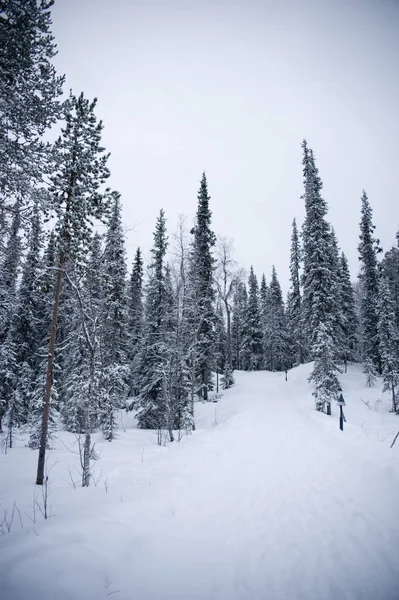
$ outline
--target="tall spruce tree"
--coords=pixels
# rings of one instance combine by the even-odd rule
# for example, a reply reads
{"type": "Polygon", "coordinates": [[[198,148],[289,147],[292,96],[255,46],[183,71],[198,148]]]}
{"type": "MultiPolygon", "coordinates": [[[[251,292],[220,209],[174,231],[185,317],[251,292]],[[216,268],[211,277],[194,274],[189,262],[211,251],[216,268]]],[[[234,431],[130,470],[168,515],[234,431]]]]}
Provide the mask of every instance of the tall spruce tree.
{"type": "Polygon", "coordinates": [[[233,298],[232,332],[232,363],[233,369],[244,369],[243,345],[247,307],[247,302],[248,300],[245,282],[239,281],[236,286],[233,298]]]}
{"type": "Polygon", "coordinates": [[[389,285],[394,306],[396,326],[399,332],[399,231],[397,235],[398,242],[398,246],[392,248],[384,254],[384,258],[381,264],[383,274],[389,285]]]}
{"type": "Polygon", "coordinates": [[[339,352],[339,339],[337,339],[337,302],[334,296],[337,292],[337,273],[334,261],[335,253],[330,226],[326,219],[327,211],[327,204],[321,194],[322,184],[315,162],[313,152],[304,140],[302,144],[303,152],[304,196],[306,214],[302,232],[303,242],[303,299],[302,310],[304,332],[306,332],[306,351],[315,362],[314,370],[309,379],[315,383],[316,410],[323,410],[326,406],[327,414],[331,414],[331,401],[338,389],[336,371],[339,370],[336,362],[339,352]]]}
{"type": "Polygon", "coordinates": [[[322,183],[315,162],[312,150],[308,148],[305,140],[302,144],[303,151],[304,195],[306,214],[302,232],[303,248],[303,322],[307,337],[307,348],[310,353],[310,358],[314,357],[312,347],[318,338],[318,330],[320,323],[324,325],[333,337],[334,301],[332,296],[333,290],[333,271],[331,261],[331,237],[330,226],[326,219],[327,211],[327,203],[321,195],[322,183]]]}
{"type": "Polygon", "coordinates": [[[203,173],[198,194],[198,204],[195,225],[191,232],[193,236],[189,273],[190,285],[190,305],[188,309],[191,314],[191,330],[196,357],[195,366],[198,393],[203,400],[208,401],[208,392],[212,387],[211,371],[213,364],[213,348],[215,337],[214,329],[215,325],[215,309],[214,305],[215,297],[214,275],[215,263],[212,251],[217,239],[211,228],[211,220],[212,214],[209,207],[209,197],[206,175],[203,173]]]}
{"type": "Polygon", "coordinates": [[[136,395],[138,392],[135,382],[136,372],[137,374],[139,350],[142,337],[143,323],[143,260],[140,248],[137,248],[133,263],[128,293],[128,333],[129,337],[128,348],[128,358],[130,369],[130,392],[136,395]]]}
{"type": "Polygon", "coordinates": [[[302,364],[305,358],[304,349],[304,345],[302,325],[302,300],[300,282],[300,273],[301,253],[299,235],[296,222],[294,218],[292,225],[290,264],[290,287],[287,305],[288,327],[288,333],[292,346],[292,358],[294,364],[302,364]]]}
{"type": "Polygon", "coordinates": [[[290,356],[283,299],[282,293],[275,268],[273,265],[271,280],[268,295],[268,320],[266,332],[267,338],[268,357],[269,359],[267,368],[272,371],[284,371],[288,369],[290,365],[290,356]]]}
{"type": "Polygon", "coordinates": [[[43,235],[38,202],[36,201],[33,208],[31,220],[31,227],[29,232],[28,249],[25,261],[22,270],[22,276],[16,299],[16,308],[12,324],[12,336],[17,348],[16,358],[18,373],[18,387],[21,403],[24,408],[24,418],[26,422],[40,362],[39,357],[39,350],[43,341],[40,335],[40,319],[42,318],[40,302],[41,298],[40,280],[41,270],[41,253],[43,246],[43,235]]]}
{"type": "Polygon", "coordinates": [[[154,244],[151,251],[152,261],[149,267],[149,275],[145,297],[145,317],[143,333],[143,339],[141,344],[139,369],[137,379],[139,412],[138,413],[138,427],[146,429],[156,429],[161,430],[167,427],[167,409],[165,400],[163,370],[167,344],[166,339],[168,334],[169,312],[166,284],[165,280],[166,268],[165,256],[168,244],[164,211],[162,209],[157,220],[154,235],[154,244]]]}
{"type": "Polygon", "coordinates": [[[36,484],[43,485],[51,393],[53,382],[53,371],[58,314],[63,275],[65,263],[68,258],[78,260],[83,255],[89,241],[94,219],[104,220],[109,215],[108,198],[108,191],[102,188],[110,173],[106,165],[108,157],[101,145],[102,123],[97,121],[95,114],[96,99],[91,103],[81,94],[77,97],[71,94],[64,108],[65,126],[54,147],[55,155],[55,164],[52,172],[50,189],[51,199],[51,208],[56,218],[55,229],[58,235],[58,248],[59,252],[48,356],[45,393],[43,406],[41,433],[36,484]]]}
{"type": "Polygon", "coordinates": [[[346,361],[347,349],[345,333],[345,322],[346,318],[342,301],[342,279],[340,257],[340,252],[337,237],[334,228],[330,228],[330,265],[331,287],[330,291],[331,301],[332,326],[333,336],[336,346],[337,360],[340,364],[345,363],[346,369],[346,361]]]}
{"type": "Polygon", "coordinates": [[[361,265],[359,277],[362,283],[363,295],[361,307],[361,314],[363,337],[363,360],[373,364],[378,373],[382,374],[382,364],[379,346],[378,325],[378,304],[379,282],[379,269],[377,257],[381,250],[378,239],[374,238],[374,233],[375,227],[372,220],[372,209],[365,191],[363,191],[362,200],[360,231],[359,258],[361,265]]]}
{"type": "Polygon", "coordinates": [[[13,313],[16,303],[17,281],[19,270],[22,251],[22,245],[20,227],[20,204],[18,201],[14,206],[13,216],[7,244],[4,251],[4,258],[1,265],[0,276],[0,432],[2,428],[2,419],[13,396],[16,382],[16,348],[11,329],[13,317],[13,313]]]}
{"type": "Polygon", "coordinates": [[[399,410],[399,336],[395,321],[395,306],[391,294],[389,285],[386,279],[382,277],[380,283],[378,310],[378,324],[379,346],[382,363],[383,391],[389,391],[392,399],[392,411],[398,414],[399,410]]]}
{"type": "Polygon", "coordinates": [[[252,266],[251,265],[248,281],[248,299],[245,318],[242,345],[242,369],[247,370],[254,371],[262,368],[263,357],[262,348],[262,337],[261,318],[259,304],[259,291],[258,282],[252,266]]]}
{"type": "Polygon", "coordinates": [[[350,273],[347,259],[344,253],[341,253],[340,259],[339,280],[340,292],[339,296],[340,308],[342,316],[341,320],[343,337],[342,342],[342,357],[345,367],[345,372],[347,369],[347,362],[357,360],[357,341],[358,321],[355,303],[354,290],[350,278],[350,273]]]}
{"type": "Polygon", "coordinates": [[[115,436],[116,426],[115,411],[122,406],[122,400],[127,388],[127,384],[129,376],[128,359],[128,324],[126,268],[126,256],[121,214],[120,195],[113,191],[112,198],[112,211],[105,239],[105,247],[102,260],[103,281],[104,285],[103,296],[103,305],[104,321],[102,330],[104,338],[102,351],[103,361],[103,376],[107,389],[103,401],[101,424],[104,436],[110,442],[115,436]]]}

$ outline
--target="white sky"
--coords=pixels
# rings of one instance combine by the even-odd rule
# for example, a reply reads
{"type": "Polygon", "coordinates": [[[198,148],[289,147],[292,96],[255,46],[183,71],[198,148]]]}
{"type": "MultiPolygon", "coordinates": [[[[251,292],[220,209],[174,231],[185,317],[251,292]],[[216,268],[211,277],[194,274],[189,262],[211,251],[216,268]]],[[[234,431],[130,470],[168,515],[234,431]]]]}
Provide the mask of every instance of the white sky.
{"type": "Polygon", "coordinates": [[[335,227],[341,247],[349,258],[353,276],[358,272],[357,252],[361,191],[365,188],[372,204],[377,232],[385,251],[393,245],[399,224],[399,198],[397,181],[399,172],[399,0],[337,0],[213,1],[57,0],[53,10],[53,31],[58,45],[57,68],[68,76],[66,87],[98,99],[98,115],[105,123],[103,142],[110,154],[111,186],[122,193],[129,263],[138,244],[148,256],[156,217],[161,207],[167,212],[169,235],[175,230],[179,212],[189,215],[190,224],[196,209],[196,197],[202,170],[207,170],[214,232],[234,238],[237,260],[247,271],[252,263],[259,278],[264,270],[268,281],[274,263],[284,290],[288,288],[289,250],[292,218],[303,221],[301,143],[305,136],[315,153],[330,210],[329,219],[335,227]]]}

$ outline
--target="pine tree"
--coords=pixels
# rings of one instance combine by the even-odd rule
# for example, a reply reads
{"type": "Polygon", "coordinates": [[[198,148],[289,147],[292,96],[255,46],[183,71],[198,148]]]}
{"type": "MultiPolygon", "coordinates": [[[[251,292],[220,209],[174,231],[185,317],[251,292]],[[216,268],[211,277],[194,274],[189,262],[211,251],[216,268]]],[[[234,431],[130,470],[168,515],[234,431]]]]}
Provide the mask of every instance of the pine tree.
{"type": "Polygon", "coordinates": [[[339,279],[340,291],[339,298],[340,308],[342,316],[341,320],[343,337],[342,352],[342,356],[346,371],[348,361],[355,361],[357,358],[356,346],[357,348],[357,337],[358,321],[356,312],[354,292],[350,279],[350,273],[347,259],[344,253],[342,253],[340,259],[339,279]]]}
{"type": "Polygon", "coordinates": [[[138,366],[138,362],[139,350],[142,337],[143,323],[143,260],[140,248],[138,248],[134,258],[129,288],[128,311],[128,331],[129,335],[128,354],[128,359],[130,367],[130,388],[135,396],[138,392],[137,387],[135,383],[135,379],[138,366]]]}
{"type": "Polygon", "coordinates": [[[338,379],[336,373],[338,369],[335,363],[336,352],[335,343],[327,327],[321,321],[316,334],[316,338],[313,349],[314,355],[314,368],[309,378],[309,382],[314,383],[315,389],[313,393],[315,400],[316,410],[321,411],[327,410],[327,414],[331,414],[331,403],[337,400],[341,387],[338,379]]]}
{"type": "Polygon", "coordinates": [[[268,329],[269,325],[269,289],[267,285],[265,276],[266,275],[262,274],[259,299],[260,299],[260,313],[262,336],[262,353],[263,357],[262,362],[262,368],[268,369],[270,364],[269,345],[269,333],[268,329]]]}
{"type": "Polygon", "coordinates": [[[366,357],[366,358],[363,363],[363,372],[366,376],[366,384],[369,388],[374,386],[377,379],[377,372],[375,367],[371,359],[366,357]]]}
{"type": "Polygon", "coordinates": [[[213,361],[213,352],[215,315],[214,302],[215,298],[214,277],[215,260],[212,253],[212,249],[217,241],[215,235],[211,229],[211,212],[209,208],[209,202],[210,198],[205,173],[203,174],[198,195],[198,205],[195,225],[191,232],[193,236],[192,250],[190,258],[190,298],[191,328],[192,337],[195,341],[196,365],[196,377],[198,385],[198,391],[203,400],[208,401],[208,391],[212,389],[211,372],[213,361]]]}
{"type": "Polygon", "coordinates": [[[258,281],[251,265],[248,283],[248,299],[244,325],[244,329],[242,347],[242,368],[253,371],[261,369],[262,365],[262,334],[260,313],[259,304],[259,294],[258,281]]]}
{"type": "Polygon", "coordinates": [[[40,296],[41,252],[43,245],[43,236],[38,203],[37,199],[33,208],[27,255],[22,270],[22,276],[16,299],[16,309],[12,324],[12,336],[17,349],[16,360],[18,372],[17,376],[19,396],[24,406],[25,420],[28,416],[30,399],[33,392],[39,365],[39,350],[43,341],[40,336],[40,320],[42,316],[40,310],[40,296]]]}
{"type": "Polygon", "coordinates": [[[397,235],[398,243],[398,247],[394,247],[385,253],[384,259],[381,264],[383,274],[389,285],[392,298],[394,305],[396,326],[399,331],[399,231],[397,235]]]}
{"type": "Polygon", "coordinates": [[[332,326],[333,338],[335,340],[338,363],[344,362],[346,370],[347,351],[348,352],[345,329],[346,317],[344,310],[342,295],[342,276],[341,269],[340,252],[337,239],[334,228],[330,228],[330,265],[331,287],[330,291],[331,303],[332,326]]]}
{"type": "Polygon", "coordinates": [[[51,25],[50,9],[53,2],[46,0],[3,0],[0,5],[0,133],[0,208],[4,208],[10,198],[21,197],[29,198],[32,183],[41,180],[48,152],[48,145],[41,141],[43,134],[59,117],[60,105],[57,99],[62,92],[63,77],[57,77],[52,61],[56,53],[56,49],[50,29],[51,25]]]}
{"type": "MultiPolygon", "coordinates": [[[[8,409],[16,391],[16,348],[11,337],[11,332],[8,331],[5,338],[0,346],[0,434],[3,430],[3,421],[7,413],[8,409]]],[[[8,431],[8,422],[5,425],[8,431]]]]}
{"type": "Polygon", "coordinates": [[[363,293],[363,298],[361,308],[361,315],[363,335],[363,356],[364,360],[370,359],[380,375],[382,372],[382,368],[381,357],[379,348],[378,325],[378,290],[379,270],[377,256],[381,250],[379,246],[379,240],[375,239],[373,235],[375,228],[372,221],[372,210],[366,193],[363,190],[360,230],[360,243],[358,248],[361,265],[359,277],[362,283],[363,293]]]}
{"type": "Polygon", "coordinates": [[[139,393],[138,397],[139,403],[138,424],[140,428],[161,430],[167,426],[163,373],[166,345],[167,325],[169,313],[166,297],[165,270],[166,268],[165,259],[168,242],[166,231],[166,222],[164,213],[162,209],[157,220],[154,235],[154,245],[151,251],[152,261],[149,267],[149,278],[146,286],[145,303],[145,317],[142,343],[140,353],[140,363],[137,381],[139,393]]]}
{"type": "Polygon", "coordinates": [[[379,346],[381,354],[382,363],[383,391],[390,391],[392,399],[392,411],[399,414],[399,337],[395,321],[395,306],[392,298],[387,280],[383,277],[380,282],[380,288],[378,310],[378,324],[379,346]]]}
{"type": "Polygon", "coordinates": [[[4,259],[1,266],[0,289],[0,392],[0,432],[2,429],[2,420],[7,409],[8,403],[13,395],[12,385],[16,385],[16,349],[11,330],[13,311],[15,307],[16,289],[22,250],[20,231],[20,204],[18,201],[14,206],[13,216],[8,241],[4,253],[4,259]]]}
{"type": "Polygon", "coordinates": [[[50,190],[51,198],[51,208],[56,217],[55,229],[58,235],[59,253],[48,356],[45,396],[44,398],[41,436],[36,484],[43,485],[46,445],[48,428],[58,314],[64,268],[67,258],[77,261],[83,256],[89,241],[94,219],[104,220],[109,215],[108,198],[108,190],[102,191],[102,187],[109,175],[106,165],[108,158],[100,144],[101,140],[102,123],[97,121],[94,111],[97,101],[90,102],[81,94],[78,98],[71,94],[69,99],[65,104],[64,116],[66,125],[54,146],[56,163],[52,173],[50,190]]]}
{"type": "Polygon", "coordinates": [[[245,322],[247,310],[247,290],[244,282],[241,281],[236,284],[233,300],[232,331],[232,363],[233,369],[244,369],[243,344],[245,326],[245,322]]]}
{"type": "Polygon", "coordinates": [[[122,226],[120,198],[119,194],[113,192],[113,206],[108,228],[105,239],[105,247],[102,262],[104,288],[103,299],[104,320],[103,329],[103,377],[108,382],[102,414],[102,429],[105,438],[110,442],[114,438],[116,429],[115,410],[122,406],[122,398],[126,392],[129,370],[127,361],[128,347],[128,322],[126,277],[127,273],[124,239],[122,226]]]}
{"type": "Polygon", "coordinates": [[[289,293],[289,297],[287,309],[288,315],[288,334],[293,348],[292,357],[294,364],[302,364],[305,358],[304,351],[304,346],[302,326],[302,300],[300,284],[300,271],[301,253],[298,230],[295,218],[292,224],[291,248],[290,263],[290,280],[291,284],[289,293]]]}
{"type": "Polygon", "coordinates": [[[267,342],[269,361],[268,368],[272,371],[286,371],[290,365],[290,360],[284,306],[281,288],[278,280],[276,271],[273,265],[271,280],[268,295],[268,324],[266,332],[267,336],[267,342]]]}
{"type": "Polygon", "coordinates": [[[303,302],[302,306],[303,324],[303,330],[306,334],[306,352],[310,353],[310,358],[315,358],[315,352],[319,343],[317,337],[320,333],[319,325],[323,324],[335,347],[338,341],[334,337],[334,329],[336,314],[333,294],[335,290],[334,271],[332,263],[331,242],[331,233],[329,224],[325,219],[327,212],[327,204],[321,195],[322,185],[314,159],[312,150],[308,148],[305,140],[302,145],[304,154],[303,159],[304,171],[304,195],[306,215],[303,227],[303,302]]]}

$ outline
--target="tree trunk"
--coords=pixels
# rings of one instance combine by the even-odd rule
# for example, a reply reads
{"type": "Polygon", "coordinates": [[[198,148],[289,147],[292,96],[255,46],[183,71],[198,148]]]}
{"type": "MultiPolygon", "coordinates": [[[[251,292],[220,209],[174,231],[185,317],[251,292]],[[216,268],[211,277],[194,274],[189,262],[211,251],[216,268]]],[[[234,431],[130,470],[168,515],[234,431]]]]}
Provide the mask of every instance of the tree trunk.
{"type": "Polygon", "coordinates": [[[205,401],[208,401],[208,371],[206,367],[203,370],[203,384],[202,388],[203,394],[202,393],[204,402],[205,401]]]}
{"type": "Polygon", "coordinates": [[[227,360],[229,368],[232,369],[232,358],[231,337],[231,316],[230,309],[228,301],[225,301],[225,307],[227,319],[227,360]]]}
{"type": "Polygon", "coordinates": [[[90,425],[88,425],[88,430],[86,431],[85,438],[83,454],[83,460],[82,483],[82,487],[89,487],[90,483],[90,464],[91,444],[91,440],[90,425]]]}
{"type": "Polygon", "coordinates": [[[329,401],[327,404],[326,410],[326,414],[331,416],[331,404],[329,401]]]}
{"type": "Polygon", "coordinates": [[[61,250],[60,255],[57,276],[54,301],[49,346],[46,380],[45,394],[42,417],[42,423],[37,472],[36,485],[43,485],[45,465],[45,460],[48,432],[48,427],[50,408],[50,400],[53,381],[53,371],[55,351],[56,331],[58,318],[59,306],[65,256],[64,250],[61,250]]]}

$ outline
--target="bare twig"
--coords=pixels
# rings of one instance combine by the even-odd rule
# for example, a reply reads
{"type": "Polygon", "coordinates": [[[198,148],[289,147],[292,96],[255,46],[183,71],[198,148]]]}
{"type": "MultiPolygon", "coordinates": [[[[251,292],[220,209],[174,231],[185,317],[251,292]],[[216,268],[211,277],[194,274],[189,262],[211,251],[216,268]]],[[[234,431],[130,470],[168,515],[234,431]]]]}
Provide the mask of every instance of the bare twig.
{"type": "Polygon", "coordinates": [[[390,447],[391,448],[393,447],[396,441],[399,436],[399,431],[398,431],[390,447]]]}

